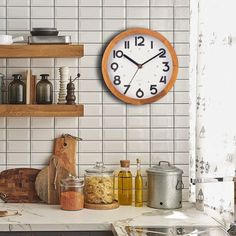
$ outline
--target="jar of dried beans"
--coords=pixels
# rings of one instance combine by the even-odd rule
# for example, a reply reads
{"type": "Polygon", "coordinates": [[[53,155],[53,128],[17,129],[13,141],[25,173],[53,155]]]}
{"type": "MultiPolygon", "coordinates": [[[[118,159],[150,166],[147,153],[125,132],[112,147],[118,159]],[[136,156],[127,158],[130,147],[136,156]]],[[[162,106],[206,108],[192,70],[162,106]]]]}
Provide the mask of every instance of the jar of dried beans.
{"type": "Polygon", "coordinates": [[[70,211],[74,211],[83,209],[84,205],[84,196],[83,191],[84,181],[80,179],[77,177],[70,175],[68,178],[64,179],[61,180],[60,197],[60,199],[61,209],[70,211]]]}

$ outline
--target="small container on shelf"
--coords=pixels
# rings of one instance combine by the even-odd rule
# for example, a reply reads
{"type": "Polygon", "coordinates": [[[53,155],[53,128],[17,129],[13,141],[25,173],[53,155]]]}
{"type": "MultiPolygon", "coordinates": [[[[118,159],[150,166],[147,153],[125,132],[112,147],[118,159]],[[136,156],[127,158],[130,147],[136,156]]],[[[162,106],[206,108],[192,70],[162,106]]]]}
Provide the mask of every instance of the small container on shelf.
{"type": "Polygon", "coordinates": [[[85,177],[85,190],[84,188],[85,196],[85,206],[86,208],[95,209],[113,209],[119,207],[118,202],[114,201],[113,188],[113,172],[115,171],[104,166],[103,162],[96,162],[96,164],[93,168],[89,169],[86,170],[85,177]]]}
{"type": "Polygon", "coordinates": [[[52,104],[53,100],[53,88],[52,83],[48,80],[49,74],[41,74],[41,80],[37,83],[36,88],[36,103],[39,104],[52,104]]]}
{"type": "Polygon", "coordinates": [[[70,175],[68,178],[64,179],[61,180],[60,187],[60,201],[61,209],[71,211],[75,211],[83,209],[84,205],[84,192],[83,194],[84,181],[80,179],[77,177],[70,175]]]}
{"type": "Polygon", "coordinates": [[[20,74],[13,74],[13,81],[9,83],[8,88],[8,103],[11,104],[25,104],[26,102],[26,88],[25,83],[20,79],[22,79],[22,75],[20,74]]]}

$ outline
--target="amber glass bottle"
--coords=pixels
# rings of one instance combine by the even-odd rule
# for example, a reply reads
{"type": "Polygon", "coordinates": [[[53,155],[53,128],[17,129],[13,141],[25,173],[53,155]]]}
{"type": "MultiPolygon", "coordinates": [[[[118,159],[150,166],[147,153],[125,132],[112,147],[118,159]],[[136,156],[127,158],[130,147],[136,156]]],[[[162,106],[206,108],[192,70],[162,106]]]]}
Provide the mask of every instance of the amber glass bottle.
{"type": "Polygon", "coordinates": [[[143,205],[143,179],[141,175],[141,163],[139,159],[137,159],[137,173],[135,179],[135,207],[142,207],[143,205]]]}
{"type": "Polygon", "coordinates": [[[11,104],[25,104],[26,98],[26,90],[25,83],[21,80],[22,76],[21,74],[13,74],[13,81],[9,83],[8,88],[8,103],[11,104]]]}
{"type": "Polygon", "coordinates": [[[48,79],[49,74],[41,74],[41,80],[37,83],[36,88],[36,100],[37,104],[52,104],[53,100],[53,89],[52,84],[48,79]]]}
{"type": "Polygon", "coordinates": [[[121,169],[118,175],[118,200],[120,205],[132,205],[132,175],[130,169],[129,170],[130,165],[130,161],[128,160],[121,160],[120,163],[121,165],[121,169]]]}

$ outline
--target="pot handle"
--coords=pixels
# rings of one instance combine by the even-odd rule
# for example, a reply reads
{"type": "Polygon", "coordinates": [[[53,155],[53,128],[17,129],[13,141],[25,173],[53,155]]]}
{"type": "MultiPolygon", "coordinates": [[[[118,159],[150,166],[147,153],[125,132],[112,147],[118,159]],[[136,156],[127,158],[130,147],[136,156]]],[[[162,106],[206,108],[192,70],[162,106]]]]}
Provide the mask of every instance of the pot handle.
{"type": "Polygon", "coordinates": [[[184,185],[182,181],[183,180],[178,180],[176,187],[176,190],[180,190],[184,189],[184,185]]]}
{"type": "Polygon", "coordinates": [[[5,203],[7,200],[7,194],[6,193],[0,192],[0,199],[4,201],[5,203]]]}
{"type": "Polygon", "coordinates": [[[161,163],[165,163],[168,164],[169,167],[171,165],[169,161],[159,161],[159,164],[157,165],[161,166],[161,163]]]}

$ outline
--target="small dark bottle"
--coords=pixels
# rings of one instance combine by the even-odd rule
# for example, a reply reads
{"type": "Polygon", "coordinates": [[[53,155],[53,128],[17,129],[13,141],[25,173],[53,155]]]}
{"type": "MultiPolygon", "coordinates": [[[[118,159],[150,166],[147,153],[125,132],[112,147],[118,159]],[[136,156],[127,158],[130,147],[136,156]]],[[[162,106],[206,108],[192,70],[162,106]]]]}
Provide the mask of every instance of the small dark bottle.
{"type": "Polygon", "coordinates": [[[8,103],[11,104],[25,104],[26,100],[26,88],[25,83],[21,80],[22,76],[21,74],[13,74],[13,80],[8,86],[8,103]]]}
{"type": "Polygon", "coordinates": [[[48,79],[49,74],[41,74],[41,80],[37,83],[36,88],[36,103],[39,104],[52,104],[53,100],[53,88],[52,84],[48,79]]]}

